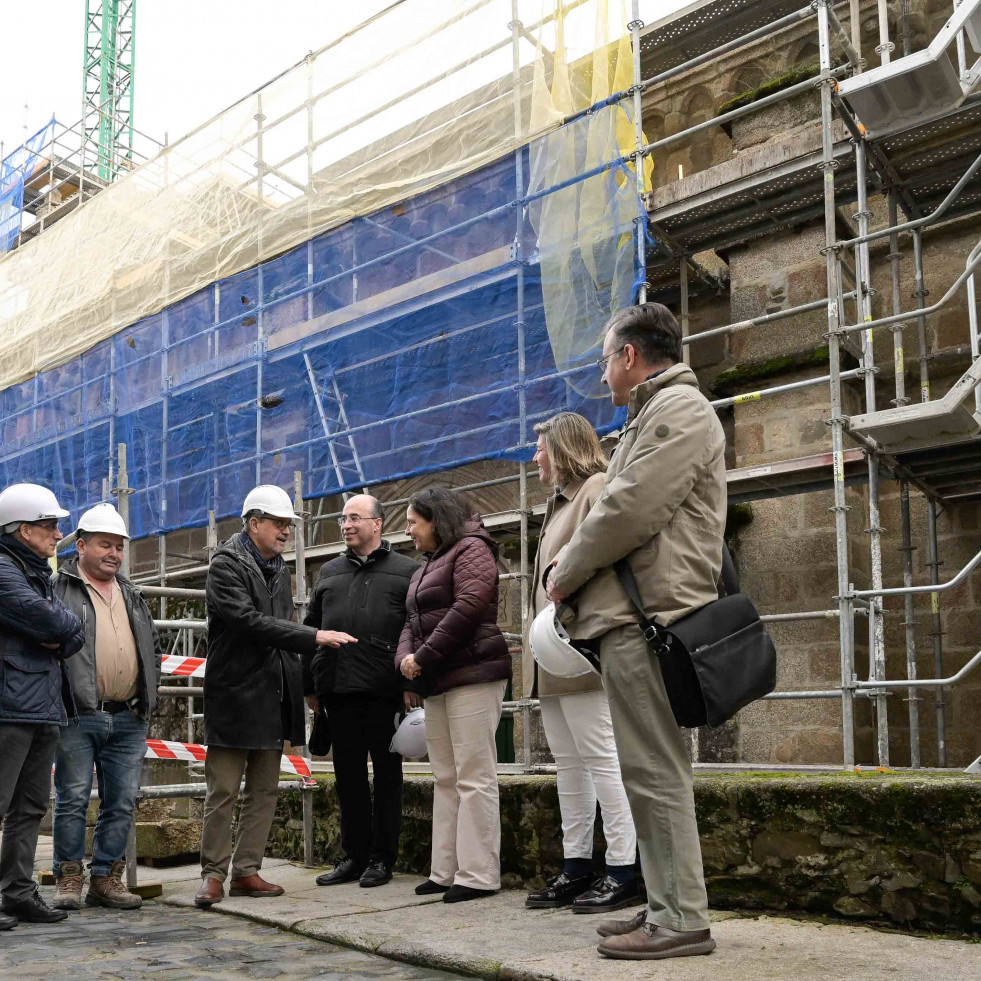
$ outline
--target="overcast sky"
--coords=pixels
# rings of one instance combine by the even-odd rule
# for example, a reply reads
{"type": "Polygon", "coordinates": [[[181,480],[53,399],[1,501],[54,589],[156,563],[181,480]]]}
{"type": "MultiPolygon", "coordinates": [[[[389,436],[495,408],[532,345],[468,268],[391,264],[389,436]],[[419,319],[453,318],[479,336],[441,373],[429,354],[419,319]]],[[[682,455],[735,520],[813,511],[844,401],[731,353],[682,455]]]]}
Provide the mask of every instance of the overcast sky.
{"type": "MultiPolygon", "coordinates": [[[[135,127],[162,141],[166,133],[172,142],[323,45],[390,5],[395,0],[139,0],[137,11],[135,127]]],[[[6,154],[23,142],[26,133],[38,131],[54,113],[62,124],[72,125],[82,116],[82,79],[84,0],[44,0],[42,21],[27,19],[19,28],[8,18],[12,36],[2,46],[3,83],[0,87],[0,137],[6,154]]],[[[641,0],[641,16],[648,22],[689,5],[693,0],[641,0]]],[[[470,0],[428,0],[441,9],[470,6],[470,0]]],[[[543,0],[543,7],[553,10],[553,0],[543,0]]]]}
{"type": "MultiPolygon", "coordinates": [[[[296,62],[390,4],[393,0],[139,0],[137,5],[135,127],[162,141],[166,132],[172,142],[296,62]]],[[[54,113],[63,124],[73,124],[82,116],[82,73],[85,0],[44,0],[43,27],[28,18],[19,29],[7,18],[13,36],[2,47],[3,82],[0,86],[0,137],[7,152],[24,140],[25,114],[29,133],[36,132],[54,113]]]]}

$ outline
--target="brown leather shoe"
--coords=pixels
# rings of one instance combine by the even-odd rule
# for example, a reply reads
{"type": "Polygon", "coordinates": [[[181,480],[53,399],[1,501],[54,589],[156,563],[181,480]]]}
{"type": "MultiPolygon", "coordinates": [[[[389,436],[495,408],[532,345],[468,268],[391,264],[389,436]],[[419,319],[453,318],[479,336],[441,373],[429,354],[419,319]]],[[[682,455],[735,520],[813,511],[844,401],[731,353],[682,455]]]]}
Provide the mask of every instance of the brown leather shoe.
{"type": "Polygon", "coordinates": [[[207,908],[221,901],[224,897],[224,891],[222,881],[212,877],[206,877],[202,882],[195,895],[194,899],[195,905],[201,908],[207,908]]]}
{"type": "Polygon", "coordinates": [[[268,898],[283,895],[285,891],[283,887],[267,882],[257,874],[234,878],[230,882],[229,896],[236,897],[268,898]]]}
{"type": "Polygon", "coordinates": [[[637,930],[644,924],[647,912],[646,906],[637,915],[628,920],[602,920],[597,927],[597,933],[603,938],[623,935],[637,930]]]}
{"type": "Polygon", "coordinates": [[[645,922],[640,928],[630,933],[606,938],[598,947],[598,951],[604,956],[616,959],[642,960],[689,956],[711,953],[717,946],[708,929],[680,932],[645,922]]]}

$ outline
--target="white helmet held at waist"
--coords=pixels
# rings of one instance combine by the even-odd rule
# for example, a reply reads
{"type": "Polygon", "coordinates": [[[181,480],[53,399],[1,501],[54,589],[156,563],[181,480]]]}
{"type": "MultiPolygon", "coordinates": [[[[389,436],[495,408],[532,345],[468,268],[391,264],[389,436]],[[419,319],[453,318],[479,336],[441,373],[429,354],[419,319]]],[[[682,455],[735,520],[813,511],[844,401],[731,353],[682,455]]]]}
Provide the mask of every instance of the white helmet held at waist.
{"type": "Polygon", "coordinates": [[[294,513],[292,502],[287,493],[276,485],[259,485],[249,492],[242,507],[242,518],[252,511],[259,511],[272,517],[294,520],[299,520],[299,516],[294,513]]]}
{"type": "Polygon", "coordinates": [[[405,715],[393,737],[390,747],[390,752],[397,753],[404,757],[415,759],[425,756],[427,752],[425,720],[425,710],[417,707],[405,715]]]}
{"type": "Polygon", "coordinates": [[[126,539],[131,538],[122,517],[111,503],[106,502],[95,505],[82,514],[78,522],[77,531],[91,533],[100,532],[120,536],[126,539]]]}
{"type": "Polygon", "coordinates": [[[559,678],[574,678],[594,672],[599,673],[598,659],[585,643],[573,641],[557,618],[554,603],[549,603],[536,616],[528,633],[534,659],[548,673],[559,678]]]}
{"type": "Polygon", "coordinates": [[[26,523],[67,517],[70,513],[60,506],[53,492],[48,488],[32,483],[17,483],[9,486],[0,493],[0,531],[7,525],[18,523],[26,523]]]}

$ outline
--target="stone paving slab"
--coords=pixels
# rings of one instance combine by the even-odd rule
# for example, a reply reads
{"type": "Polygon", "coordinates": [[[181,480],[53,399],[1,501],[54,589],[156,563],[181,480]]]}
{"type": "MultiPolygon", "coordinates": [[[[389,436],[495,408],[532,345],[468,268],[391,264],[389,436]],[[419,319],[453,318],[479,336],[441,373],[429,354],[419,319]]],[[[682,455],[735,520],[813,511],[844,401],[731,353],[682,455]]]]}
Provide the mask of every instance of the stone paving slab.
{"type": "MultiPolygon", "coordinates": [[[[416,897],[413,889],[423,878],[399,875],[387,886],[365,890],[354,883],[327,888],[311,885],[319,870],[277,867],[269,876],[286,886],[287,896],[269,900],[229,899],[213,908],[216,912],[279,925],[303,936],[426,967],[509,981],[627,981],[670,974],[672,981],[763,981],[773,978],[783,981],[879,981],[966,981],[981,978],[981,943],[911,936],[851,925],[713,911],[713,933],[720,947],[712,956],[678,959],[670,963],[613,961],[597,954],[596,916],[571,914],[568,910],[526,911],[523,892],[504,891],[490,898],[462,904],[445,904],[435,897],[416,897]]],[[[192,891],[177,879],[165,888],[163,903],[187,905],[192,891]]],[[[636,911],[629,908],[616,915],[627,917],[636,911]]]]}
{"type": "MultiPolygon", "coordinates": [[[[713,933],[720,947],[712,956],[678,959],[666,964],[607,960],[596,953],[595,916],[574,915],[568,911],[526,911],[523,892],[504,891],[488,899],[462,904],[443,904],[438,897],[418,897],[413,892],[422,877],[398,875],[386,886],[362,890],[357,883],[318,888],[313,882],[320,869],[309,870],[280,860],[266,860],[262,874],[284,886],[287,895],[273,899],[228,898],[213,909],[223,917],[190,909],[199,879],[198,866],[140,870],[140,878],[164,882],[163,902],[200,930],[220,932],[231,917],[251,920],[253,931],[279,927],[331,946],[333,964],[346,948],[353,967],[344,976],[358,981],[357,960],[372,952],[391,959],[392,972],[400,977],[410,970],[428,978],[442,970],[507,981],[630,981],[663,976],[667,970],[674,981],[766,981],[771,978],[794,981],[879,981],[973,981],[981,977],[981,944],[960,940],[941,940],[876,930],[848,924],[713,912],[713,933]]],[[[97,923],[78,921],[70,936],[50,926],[31,938],[43,947],[52,941],[61,950],[80,949],[101,931],[97,923]]],[[[163,923],[147,931],[147,943],[174,943],[174,928],[163,923]]],[[[161,965],[150,981],[192,981],[193,974],[168,975],[161,965]]],[[[50,839],[42,839],[37,864],[50,866],[50,839]]],[[[99,975],[83,972],[71,978],[84,981],[99,975]]],[[[18,969],[17,981],[34,981],[18,969]]],[[[62,981],[54,973],[43,981],[62,981]]],[[[378,968],[362,977],[378,977],[378,968]]],[[[199,946],[197,956],[209,953],[199,946]]]]}

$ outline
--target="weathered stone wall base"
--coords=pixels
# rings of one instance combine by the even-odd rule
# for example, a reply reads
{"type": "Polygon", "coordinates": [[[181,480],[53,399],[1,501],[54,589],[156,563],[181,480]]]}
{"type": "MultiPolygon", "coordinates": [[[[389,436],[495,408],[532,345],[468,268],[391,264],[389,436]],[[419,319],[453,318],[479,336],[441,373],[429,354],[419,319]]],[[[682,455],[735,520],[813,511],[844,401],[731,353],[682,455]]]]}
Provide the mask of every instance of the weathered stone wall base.
{"type": "MultiPolygon", "coordinates": [[[[925,929],[981,932],[981,781],[965,776],[924,777],[877,774],[816,776],[793,774],[699,774],[694,785],[710,903],[715,907],[809,912],[925,929]]],[[[503,884],[513,887],[536,886],[562,865],[560,821],[554,777],[501,777],[503,884]]],[[[406,779],[399,869],[425,875],[429,870],[432,796],[432,781],[422,776],[406,779]]],[[[339,858],[339,824],[333,778],[326,777],[314,793],[315,859],[328,864],[339,858]]],[[[300,792],[283,793],[270,840],[270,854],[303,860],[300,792]]],[[[602,863],[602,838],[598,831],[594,856],[602,863]]]]}

